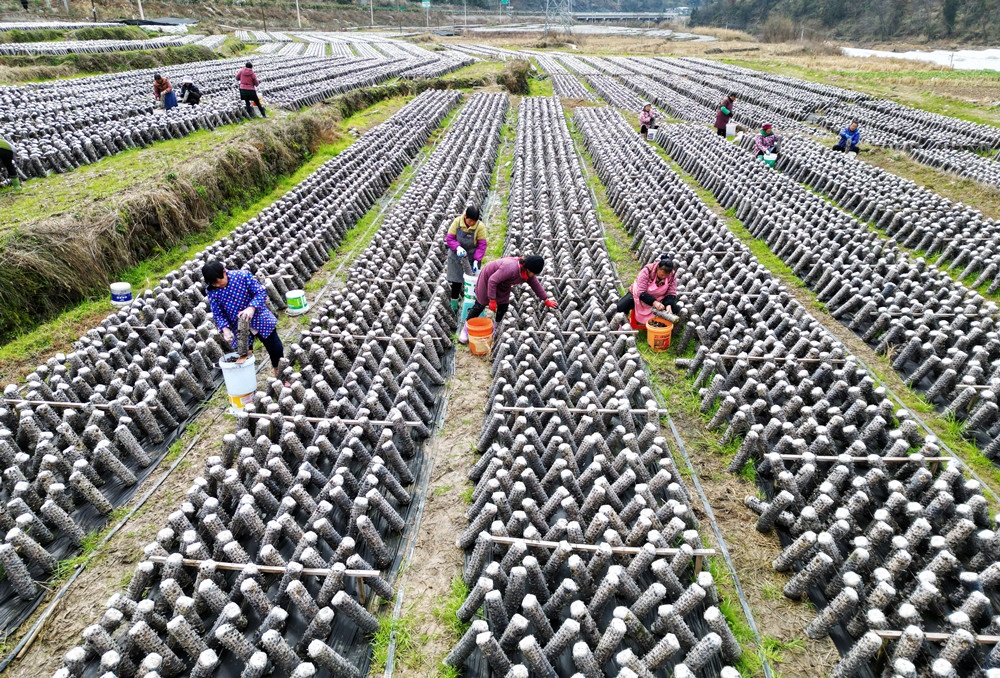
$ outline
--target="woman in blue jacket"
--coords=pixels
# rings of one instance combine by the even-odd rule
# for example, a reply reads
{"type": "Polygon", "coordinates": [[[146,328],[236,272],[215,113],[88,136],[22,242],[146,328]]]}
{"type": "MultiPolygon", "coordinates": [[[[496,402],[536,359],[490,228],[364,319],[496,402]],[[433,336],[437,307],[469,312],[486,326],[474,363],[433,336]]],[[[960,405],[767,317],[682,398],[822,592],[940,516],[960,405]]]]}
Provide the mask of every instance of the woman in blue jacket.
{"type": "Polygon", "coordinates": [[[840,132],[838,143],[834,146],[832,150],[840,152],[859,152],[858,145],[860,138],[860,130],[857,122],[851,122],[848,127],[840,132]]]}

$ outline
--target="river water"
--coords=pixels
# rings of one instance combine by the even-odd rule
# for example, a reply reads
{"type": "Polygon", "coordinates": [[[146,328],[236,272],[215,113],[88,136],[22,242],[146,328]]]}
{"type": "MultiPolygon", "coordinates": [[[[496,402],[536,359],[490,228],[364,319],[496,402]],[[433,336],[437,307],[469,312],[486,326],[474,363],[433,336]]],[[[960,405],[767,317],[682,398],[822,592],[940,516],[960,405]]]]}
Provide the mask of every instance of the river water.
{"type": "Polygon", "coordinates": [[[952,67],[958,70],[979,70],[984,69],[1000,71],[1000,48],[995,48],[979,50],[948,50],[893,52],[878,50],[842,47],[841,52],[847,56],[864,57],[879,57],[922,61],[952,67]]]}

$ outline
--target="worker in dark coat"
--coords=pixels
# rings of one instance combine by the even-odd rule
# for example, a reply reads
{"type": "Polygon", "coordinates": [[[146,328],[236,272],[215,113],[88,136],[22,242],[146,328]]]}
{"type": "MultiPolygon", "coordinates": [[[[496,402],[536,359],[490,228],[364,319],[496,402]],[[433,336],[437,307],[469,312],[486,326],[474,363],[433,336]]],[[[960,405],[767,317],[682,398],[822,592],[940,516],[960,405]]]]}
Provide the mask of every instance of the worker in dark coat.
{"type": "Polygon", "coordinates": [[[200,101],[202,95],[199,88],[193,83],[193,79],[186,75],[182,80],[182,85],[180,102],[190,105],[197,105],[200,101]]]}
{"type": "Polygon", "coordinates": [[[726,137],[726,127],[732,117],[736,98],[736,93],[732,93],[721,101],[718,109],[715,124],[718,135],[726,137]]]}

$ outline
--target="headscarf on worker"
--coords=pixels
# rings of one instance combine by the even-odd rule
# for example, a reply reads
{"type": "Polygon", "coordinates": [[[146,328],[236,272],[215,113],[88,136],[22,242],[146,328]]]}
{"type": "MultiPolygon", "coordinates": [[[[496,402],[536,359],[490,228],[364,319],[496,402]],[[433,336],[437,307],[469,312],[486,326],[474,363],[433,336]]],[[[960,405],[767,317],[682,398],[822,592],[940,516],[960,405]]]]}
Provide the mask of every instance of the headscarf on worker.
{"type": "Polygon", "coordinates": [[[190,105],[196,105],[200,103],[201,95],[200,89],[194,84],[193,80],[190,76],[186,76],[181,80],[182,84],[180,102],[190,105]]]}
{"type": "Polygon", "coordinates": [[[510,303],[511,291],[514,286],[527,282],[538,297],[545,301],[546,306],[553,308],[557,306],[556,302],[550,299],[536,276],[541,273],[544,267],[544,259],[537,255],[524,257],[506,257],[495,260],[482,267],[476,286],[476,303],[469,311],[468,318],[476,318],[488,308],[495,313],[495,322],[499,325],[510,303]]]}
{"type": "Polygon", "coordinates": [[[655,315],[654,311],[661,311],[677,315],[679,310],[676,299],[677,291],[677,275],[672,258],[665,253],[657,260],[641,268],[629,290],[607,315],[609,320],[617,313],[630,312],[630,322],[635,329],[643,327],[655,315]]]}
{"type": "Polygon", "coordinates": [[[448,248],[446,279],[450,283],[452,304],[453,308],[457,307],[457,300],[461,297],[465,272],[462,259],[471,260],[471,271],[477,273],[488,246],[486,230],[480,219],[479,209],[474,205],[468,205],[464,213],[454,219],[445,237],[448,248]]]}
{"type": "Polygon", "coordinates": [[[754,151],[755,155],[760,156],[771,153],[774,146],[780,139],[779,135],[774,134],[772,123],[765,123],[762,127],[762,131],[756,135],[754,146],[754,151]]]}

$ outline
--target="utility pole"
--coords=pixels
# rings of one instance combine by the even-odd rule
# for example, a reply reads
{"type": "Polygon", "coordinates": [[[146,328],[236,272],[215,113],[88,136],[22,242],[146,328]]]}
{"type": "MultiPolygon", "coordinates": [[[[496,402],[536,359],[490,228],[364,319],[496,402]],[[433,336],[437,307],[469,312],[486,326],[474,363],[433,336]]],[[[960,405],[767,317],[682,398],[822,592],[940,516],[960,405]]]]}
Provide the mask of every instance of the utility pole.
{"type": "Polygon", "coordinates": [[[374,21],[373,4],[373,0],[370,0],[370,23],[372,28],[374,28],[374,21]]]}
{"type": "Polygon", "coordinates": [[[296,0],[296,9],[298,28],[301,29],[302,27],[301,15],[300,11],[299,0],[296,0]]]}
{"type": "Polygon", "coordinates": [[[464,16],[464,21],[465,27],[467,30],[468,26],[467,2],[467,0],[463,0],[464,16]]]}
{"type": "Polygon", "coordinates": [[[138,8],[139,12],[139,16],[141,20],[145,20],[144,13],[144,12],[142,4],[142,0],[137,0],[138,8]]]}

